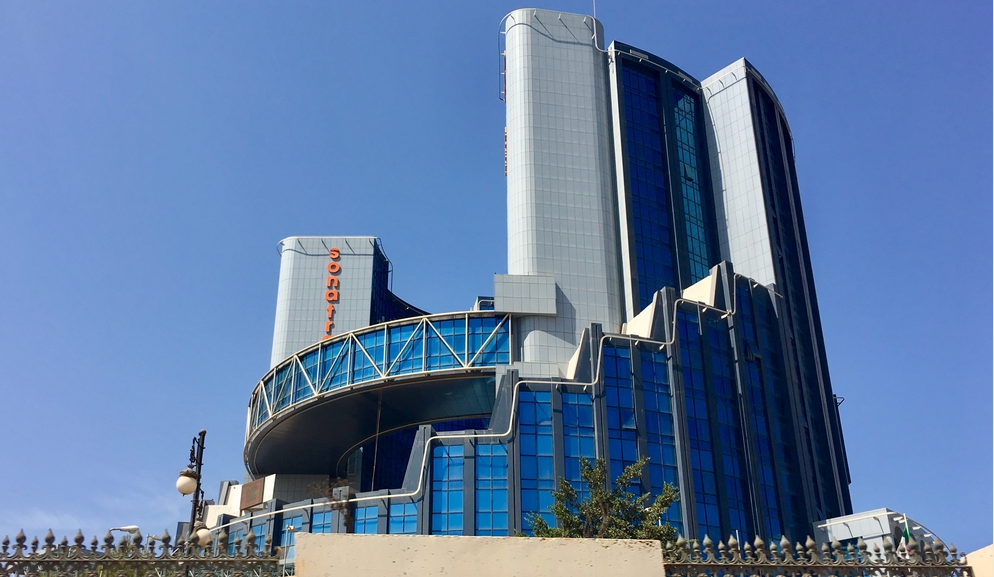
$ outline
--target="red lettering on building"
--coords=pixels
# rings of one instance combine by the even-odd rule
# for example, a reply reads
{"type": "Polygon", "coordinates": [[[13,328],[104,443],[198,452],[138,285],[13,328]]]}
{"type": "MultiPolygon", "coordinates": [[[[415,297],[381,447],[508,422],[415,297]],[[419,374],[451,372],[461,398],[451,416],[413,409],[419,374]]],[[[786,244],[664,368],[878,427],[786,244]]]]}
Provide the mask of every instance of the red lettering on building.
{"type": "Polygon", "coordinates": [[[340,258],[340,252],[338,248],[331,248],[329,252],[329,257],[330,261],[327,265],[327,270],[329,274],[326,280],[326,285],[328,289],[325,293],[325,300],[329,303],[327,307],[327,320],[325,324],[325,335],[322,340],[330,338],[334,324],[335,305],[331,303],[339,301],[339,277],[337,276],[341,270],[341,264],[335,261],[340,258]]]}

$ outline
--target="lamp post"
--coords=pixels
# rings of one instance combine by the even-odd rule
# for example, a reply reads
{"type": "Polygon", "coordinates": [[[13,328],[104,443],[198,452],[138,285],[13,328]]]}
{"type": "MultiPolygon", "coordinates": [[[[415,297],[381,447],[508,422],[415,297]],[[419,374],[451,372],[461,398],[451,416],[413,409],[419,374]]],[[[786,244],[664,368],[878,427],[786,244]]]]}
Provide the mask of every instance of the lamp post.
{"type": "Polygon", "coordinates": [[[133,543],[135,536],[141,534],[139,527],[134,525],[128,525],[126,526],[110,528],[108,532],[124,532],[130,534],[130,539],[133,543]]]}
{"type": "Polygon", "coordinates": [[[180,472],[179,477],[176,482],[176,488],[183,495],[192,495],[191,515],[187,538],[197,537],[198,543],[205,547],[211,538],[211,533],[206,527],[196,528],[197,521],[203,507],[203,491],[201,487],[203,459],[203,455],[205,444],[206,430],[201,430],[197,437],[193,437],[190,455],[190,462],[186,469],[180,472]]]}

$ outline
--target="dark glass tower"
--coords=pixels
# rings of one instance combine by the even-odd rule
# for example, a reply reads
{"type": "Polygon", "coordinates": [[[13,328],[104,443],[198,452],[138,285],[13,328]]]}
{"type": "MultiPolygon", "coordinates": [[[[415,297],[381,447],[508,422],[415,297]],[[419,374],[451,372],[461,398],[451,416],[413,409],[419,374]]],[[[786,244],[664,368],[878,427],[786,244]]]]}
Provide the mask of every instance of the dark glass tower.
{"type": "Polygon", "coordinates": [[[852,510],[848,488],[849,474],[835,396],[832,391],[797,180],[791,134],[783,110],[769,86],[748,62],[743,61],[748,72],[752,120],[755,127],[757,155],[763,186],[763,200],[767,216],[771,258],[778,290],[784,295],[789,338],[788,347],[794,361],[795,377],[804,393],[800,403],[805,431],[810,432],[810,445],[806,447],[812,467],[814,506],[819,518],[841,516],[852,510]]]}
{"type": "Polygon", "coordinates": [[[673,64],[615,41],[611,47],[614,60],[611,71],[614,123],[615,160],[620,220],[620,233],[626,309],[630,318],[650,304],[654,293],[667,285],[683,289],[707,276],[710,268],[720,261],[715,223],[700,84],[673,64]]]}
{"type": "MultiPolygon", "coordinates": [[[[666,333],[678,351],[670,356],[675,401],[676,434],[686,459],[680,478],[686,502],[692,493],[695,506],[684,511],[690,534],[726,535],[735,531],[773,536],[806,533],[812,521],[850,512],[849,479],[835,398],[831,391],[786,118],[770,88],[750,64],[741,60],[702,83],[669,62],[616,41],[609,50],[620,245],[626,315],[630,323],[653,302],[656,292],[666,288],[665,309],[676,311],[676,335],[666,333]],[[718,319],[675,297],[709,275],[709,269],[725,260],[719,284],[729,288],[725,307],[733,313],[718,319]],[[752,292],[757,283],[772,292],[758,298],[752,292]]],[[[619,466],[642,454],[615,443],[619,466]]],[[[637,427],[616,433],[636,447],[637,427]]],[[[633,367],[640,352],[632,347],[633,367]]],[[[605,360],[617,356],[605,350],[605,360]]]]}

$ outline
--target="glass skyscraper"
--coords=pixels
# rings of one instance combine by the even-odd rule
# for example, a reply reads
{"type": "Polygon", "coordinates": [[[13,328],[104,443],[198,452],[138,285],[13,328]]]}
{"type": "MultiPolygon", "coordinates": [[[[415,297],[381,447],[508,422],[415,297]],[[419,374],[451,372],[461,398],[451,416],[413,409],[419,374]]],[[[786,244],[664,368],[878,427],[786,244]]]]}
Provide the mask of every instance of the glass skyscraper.
{"type": "Polygon", "coordinates": [[[643,456],[650,461],[632,490],[657,495],[668,482],[682,495],[664,517],[686,537],[804,538],[817,520],[851,513],[844,442],[828,372],[787,117],[770,87],[750,63],[742,59],[702,81],[655,55],[616,41],[605,47],[603,26],[591,17],[528,8],[507,15],[502,29],[502,96],[507,109],[508,274],[495,275],[493,296],[478,297],[468,311],[428,315],[389,293],[389,262],[375,238],[296,238],[281,275],[274,367],[254,386],[249,403],[244,461],[255,486],[227,482],[207,521],[230,532],[279,532],[284,514],[300,531],[504,536],[530,529],[535,514],[553,522],[551,493],[560,477],[580,488],[580,459],[605,458],[613,477],[643,456]],[[333,312],[342,329],[325,324],[333,312]]]}

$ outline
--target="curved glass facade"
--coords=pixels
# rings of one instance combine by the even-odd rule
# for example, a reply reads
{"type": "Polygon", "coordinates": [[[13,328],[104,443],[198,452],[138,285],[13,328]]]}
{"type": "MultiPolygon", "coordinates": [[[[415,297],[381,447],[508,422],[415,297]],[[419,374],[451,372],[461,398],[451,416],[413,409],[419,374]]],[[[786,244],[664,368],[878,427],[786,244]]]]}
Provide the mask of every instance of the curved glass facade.
{"type": "Polygon", "coordinates": [[[618,183],[619,205],[628,208],[621,216],[622,229],[621,244],[630,265],[632,315],[649,305],[656,291],[668,286],[684,289],[704,278],[718,261],[710,178],[699,84],[671,64],[615,42],[617,62],[615,68],[619,110],[620,176],[618,183]]]}
{"type": "MultiPolygon", "coordinates": [[[[734,273],[724,264],[711,271],[716,283],[725,286],[727,313],[677,298],[674,290],[661,291],[662,309],[675,312],[660,333],[637,337],[620,334],[590,335],[597,378],[592,384],[568,380],[522,379],[506,372],[497,382],[497,400],[490,418],[427,425],[383,435],[376,446],[365,444],[361,457],[365,470],[374,454],[383,460],[375,470],[376,483],[357,482],[351,522],[323,501],[313,501],[313,529],[305,513],[303,530],[500,536],[529,531],[534,514],[554,525],[552,492],[561,477],[581,491],[580,459],[605,458],[612,477],[643,456],[650,460],[629,491],[656,496],[670,483],[682,494],[662,518],[691,539],[731,534],[757,534],[768,540],[807,534],[808,524],[797,512],[803,505],[786,368],[781,346],[783,300],[774,292],[734,273]]],[[[433,358],[454,358],[465,368],[485,357],[494,363],[507,363],[507,346],[490,347],[489,342],[508,343],[507,317],[485,313],[442,316],[377,327],[301,352],[289,367],[278,366],[271,375],[273,381],[288,373],[323,378],[324,370],[305,361],[313,354],[329,360],[355,348],[368,362],[345,364],[354,368],[343,384],[369,368],[378,372],[399,364],[411,346],[422,350],[417,367],[427,372],[433,358]]],[[[341,361],[328,360],[328,380],[341,361]]]]}
{"type": "Polygon", "coordinates": [[[292,356],[276,366],[257,384],[249,405],[249,432],[253,431],[282,411],[347,386],[364,384],[392,377],[450,369],[493,367],[510,363],[510,316],[484,311],[406,319],[358,330],[320,342],[292,356]]]}

